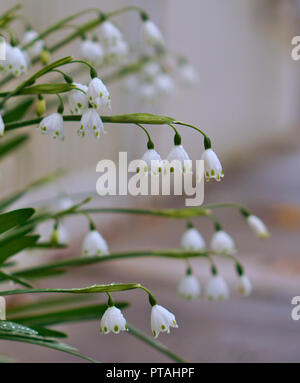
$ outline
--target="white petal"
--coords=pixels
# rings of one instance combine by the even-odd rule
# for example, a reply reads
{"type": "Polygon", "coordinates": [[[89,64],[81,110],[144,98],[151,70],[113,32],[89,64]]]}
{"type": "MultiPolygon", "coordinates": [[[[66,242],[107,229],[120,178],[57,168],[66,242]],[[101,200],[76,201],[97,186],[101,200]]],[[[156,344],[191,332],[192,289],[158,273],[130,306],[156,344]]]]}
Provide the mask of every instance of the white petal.
{"type": "Polygon", "coordinates": [[[107,255],[109,252],[108,246],[106,242],[99,232],[95,230],[91,231],[85,236],[82,247],[82,254],[86,256],[88,256],[107,255]]]}
{"type": "Polygon", "coordinates": [[[222,177],[224,177],[223,171],[222,170],[222,166],[217,156],[213,150],[211,149],[207,149],[203,154],[201,159],[204,160],[205,171],[206,179],[208,180],[212,178],[217,179],[215,180],[220,181],[222,177]]]}
{"type": "Polygon", "coordinates": [[[64,137],[63,116],[59,113],[53,113],[42,120],[39,126],[40,130],[45,134],[49,134],[53,136],[52,137],[56,139],[57,138],[63,139],[64,137]]]}
{"type": "Polygon", "coordinates": [[[99,65],[103,62],[104,53],[103,49],[99,43],[89,40],[85,40],[81,43],[80,48],[80,57],[85,60],[93,64],[94,65],[99,65]]]}
{"type": "Polygon", "coordinates": [[[223,300],[228,299],[230,294],[228,286],[225,280],[221,276],[217,275],[211,278],[206,284],[205,289],[205,293],[208,299],[213,300],[223,300]]]}
{"type": "Polygon", "coordinates": [[[4,136],[5,131],[5,127],[4,122],[0,113],[0,137],[4,136]]]}
{"type": "Polygon", "coordinates": [[[179,284],[178,289],[178,295],[184,298],[189,299],[194,299],[198,298],[201,294],[201,287],[199,282],[196,276],[192,274],[191,275],[187,275],[183,277],[179,284]]]}
{"type": "Polygon", "coordinates": [[[260,238],[267,238],[271,235],[270,234],[266,226],[262,220],[256,216],[254,215],[249,215],[251,216],[247,217],[247,221],[250,227],[256,235],[260,238]]]}
{"type": "Polygon", "coordinates": [[[236,252],[236,249],[235,244],[233,240],[226,232],[222,231],[216,231],[212,237],[210,246],[212,250],[218,253],[223,253],[227,254],[232,255],[236,252]]]}
{"type": "Polygon", "coordinates": [[[147,20],[143,22],[142,29],[142,39],[144,44],[149,45],[156,45],[163,46],[164,44],[164,40],[161,32],[157,26],[154,22],[150,20],[147,20]]]}
{"type": "Polygon", "coordinates": [[[244,276],[239,277],[238,284],[237,288],[240,294],[244,296],[248,296],[251,294],[252,290],[252,286],[251,282],[247,276],[246,275],[242,275],[244,276]]]}
{"type": "Polygon", "coordinates": [[[194,228],[190,228],[186,230],[181,239],[181,247],[186,250],[189,251],[201,251],[205,250],[206,246],[205,242],[202,236],[198,230],[194,228]]]}
{"type": "Polygon", "coordinates": [[[109,332],[113,332],[117,334],[121,331],[125,331],[127,330],[126,325],[126,321],[122,313],[119,309],[114,306],[112,306],[107,309],[103,315],[101,320],[100,327],[100,331],[101,333],[108,334],[109,332]]]}

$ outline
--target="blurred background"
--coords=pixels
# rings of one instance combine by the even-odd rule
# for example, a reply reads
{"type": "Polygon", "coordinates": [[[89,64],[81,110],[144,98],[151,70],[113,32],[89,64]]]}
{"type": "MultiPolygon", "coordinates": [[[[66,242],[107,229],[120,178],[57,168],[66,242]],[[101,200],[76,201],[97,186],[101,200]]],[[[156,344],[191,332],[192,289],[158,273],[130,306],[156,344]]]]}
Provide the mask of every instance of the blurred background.
{"type": "MultiPolygon", "coordinates": [[[[234,236],[242,260],[255,288],[251,297],[243,299],[234,293],[235,274],[230,262],[220,263],[220,269],[233,288],[232,298],[223,304],[204,301],[186,302],[176,297],[176,286],[185,269],[184,262],[146,259],[121,261],[72,271],[60,279],[43,281],[40,286],[79,287],[94,283],[115,282],[141,282],[159,296],[160,302],[176,313],[180,328],[169,336],[163,335],[160,340],[190,362],[299,362],[300,344],[298,338],[300,324],[291,320],[291,299],[300,293],[299,273],[300,181],[299,173],[300,163],[300,63],[291,59],[292,37],[300,34],[300,0],[185,0],[143,0],[139,1],[109,0],[69,0],[24,0],[23,14],[29,18],[38,32],[59,19],[87,7],[97,7],[106,12],[127,5],[138,5],[145,8],[163,31],[168,49],[186,56],[198,73],[199,81],[192,87],[185,87],[179,83],[168,97],[156,104],[142,104],[137,96],[124,92],[115,84],[109,87],[112,97],[112,114],[152,112],[171,116],[198,126],[208,133],[223,163],[225,175],[222,183],[209,182],[205,191],[205,203],[233,201],[247,205],[253,213],[264,219],[272,233],[271,240],[256,242],[237,212],[225,209],[217,213],[226,231],[234,236]]],[[[141,157],[146,148],[143,132],[131,126],[107,126],[108,133],[100,142],[90,138],[81,141],[74,132],[76,128],[69,123],[67,138],[63,143],[55,142],[31,128],[32,138],[25,148],[3,162],[1,170],[1,194],[7,194],[58,168],[67,169],[70,173],[55,185],[28,196],[19,205],[54,198],[60,193],[95,192],[97,161],[106,158],[117,160],[119,151],[127,151],[132,159],[141,157]]],[[[112,216],[94,217],[112,252],[155,248],[175,248],[179,246],[179,239],[185,228],[185,222],[160,219],[112,216]]],[[[156,362],[168,360],[127,334],[95,337],[100,323],[59,326],[70,333],[71,344],[90,356],[105,362],[156,362]]],[[[24,362],[77,362],[74,358],[52,351],[0,341],[0,349],[24,362]]],[[[94,203],[98,206],[117,206],[184,207],[184,200],[179,198],[101,197],[94,203]]],[[[121,295],[133,302],[126,315],[136,326],[150,333],[148,305],[139,292],[121,295]]],[[[85,221],[71,219],[67,223],[72,235],[70,249],[52,257],[76,256],[81,241],[87,230],[85,221]]],[[[136,43],[141,21],[134,12],[114,19],[128,40],[136,43]]],[[[151,131],[158,152],[165,157],[172,146],[173,134],[167,127],[153,127],[151,131]]],[[[202,152],[202,139],[191,130],[182,128],[183,144],[193,159],[199,159],[202,152]]],[[[196,273],[203,282],[209,277],[209,266],[204,260],[194,260],[193,265],[196,273]]],[[[213,226],[203,218],[194,223],[208,241],[213,232],[213,226]]],[[[77,53],[79,41],[55,53],[52,59],[77,53]]],[[[0,3],[0,13],[16,2],[6,0],[0,3]]],[[[57,41],[66,31],[50,36],[49,43],[57,41]]]]}

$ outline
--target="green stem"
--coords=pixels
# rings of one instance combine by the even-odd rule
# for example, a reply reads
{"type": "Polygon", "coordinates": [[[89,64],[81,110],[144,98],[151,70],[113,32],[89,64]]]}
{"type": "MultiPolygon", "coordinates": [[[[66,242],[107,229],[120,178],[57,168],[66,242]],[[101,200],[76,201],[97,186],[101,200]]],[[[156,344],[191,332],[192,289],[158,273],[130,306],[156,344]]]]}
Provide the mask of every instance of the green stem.
{"type": "Polygon", "coordinates": [[[150,346],[168,357],[178,363],[185,363],[187,362],[174,353],[165,346],[159,342],[155,341],[151,338],[138,329],[137,329],[133,326],[132,325],[127,323],[129,333],[150,346]]]}
{"type": "Polygon", "coordinates": [[[203,135],[204,137],[208,137],[205,133],[205,132],[195,126],[194,126],[190,124],[185,123],[180,121],[175,121],[172,123],[179,125],[189,127],[197,131],[203,135]]]}

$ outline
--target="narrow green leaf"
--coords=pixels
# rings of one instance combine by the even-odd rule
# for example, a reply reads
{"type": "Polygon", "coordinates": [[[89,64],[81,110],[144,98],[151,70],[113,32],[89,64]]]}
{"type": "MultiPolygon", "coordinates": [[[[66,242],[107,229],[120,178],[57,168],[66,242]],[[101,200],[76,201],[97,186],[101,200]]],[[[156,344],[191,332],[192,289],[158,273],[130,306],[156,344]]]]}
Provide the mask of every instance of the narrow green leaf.
{"type": "Polygon", "coordinates": [[[8,123],[12,122],[17,121],[23,118],[26,114],[33,103],[34,99],[33,97],[29,97],[31,98],[26,98],[26,99],[19,103],[9,110],[4,113],[3,114],[3,120],[5,124],[8,123]]]}
{"type": "Polygon", "coordinates": [[[36,235],[34,236],[27,236],[19,238],[15,239],[17,240],[10,241],[0,247],[0,264],[4,262],[7,259],[12,256],[33,245],[39,238],[40,237],[36,235]]]}
{"type": "Polygon", "coordinates": [[[6,138],[0,141],[0,159],[8,154],[13,151],[19,148],[23,143],[27,142],[30,136],[27,134],[23,134],[14,137],[6,138]]]}
{"type": "Polygon", "coordinates": [[[16,226],[21,225],[29,219],[34,214],[35,210],[31,208],[26,208],[28,209],[21,209],[2,214],[0,214],[0,234],[16,226]]]}

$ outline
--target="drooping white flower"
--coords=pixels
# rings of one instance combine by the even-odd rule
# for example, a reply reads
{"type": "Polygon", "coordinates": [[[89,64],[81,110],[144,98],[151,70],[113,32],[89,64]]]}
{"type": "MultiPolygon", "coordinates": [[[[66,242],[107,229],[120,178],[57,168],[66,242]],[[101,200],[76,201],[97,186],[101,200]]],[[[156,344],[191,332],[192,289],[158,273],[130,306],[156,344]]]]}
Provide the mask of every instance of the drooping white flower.
{"type": "Polygon", "coordinates": [[[157,304],[152,307],[151,318],[151,326],[154,337],[157,338],[160,332],[165,332],[169,333],[170,331],[170,327],[178,328],[174,314],[173,314],[163,307],[163,306],[157,304]]]}
{"type": "Polygon", "coordinates": [[[158,175],[161,173],[162,169],[162,160],[160,156],[156,151],[155,149],[148,149],[144,154],[141,159],[146,162],[146,166],[144,168],[140,169],[142,173],[146,175],[150,172],[154,175],[158,175]]]}
{"type": "Polygon", "coordinates": [[[236,247],[234,242],[232,238],[225,232],[221,230],[217,231],[216,231],[212,237],[211,241],[210,246],[212,250],[218,253],[222,253],[230,255],[233,255],[236,251],[236,247]]]}
{"type": "Polygon", "coordinates": [[[217,179],[215,180],[220,181],[222,177],[224,177],[223,171],[222,170],[222,166],[215,152],[210,148],[211,149],[206,149],[203,154],[201,159],[204,160],[205,172],[206,179],[207,181],[212,178],[217,179]]]}
{"type": "Polygon", "coordinates": [[[64,138],[64,129],[63,118],[61,114],[56,112],[44,118],[40,123],[39,128],[42,132],[43,134],[47,134],[51,135],[55,139],[59,139],[63,140],[64,138]]]}
{"type": "Polygon", "coordinates": [[[98,78],[93,78],[90,83],[88,87],[88,99],[95,109],[97,109],[103,105],[110,107],[111,101],[110,95],[107,88],[102,81],[98,78]]]}
{"type": "Polygon", "coordinates": [[[171,150],[167,156],[167,160],[170,164],[170,169],[172,172],[172,167],[174,171],[174,168],[172,164],[172,161],[177,161],[178,166],[181,171],[185,174],[192,173],[192,162],[189,156],[182,145],[175,145],[171,150]]]}
{"type": "Polygon", "coordinates": [[[0,320],[6,320],[6,301],[4,297],[0,297],[0,320]]]}
{"type": "Polygon", "coordinates": [[[0,137],[4,136],[5,130],[5,125],[2,117],[0,113],[0,137]]]}
{"type": "Polygon", "coordinates": [[[237,288],[239,293],[244,296],[248,296],[251,294],[252,290],[252,284],[248,277],[245,275],[243,275],[239,277],[238,282],[237,288]]]}
{"type": "Polygon", "coordinates": [[[258,237],[262,239],[264,238],[268,238],[270,235],[270,234],[266,226],[262,220],[256,216],[254,215],[250,215],[246,218],[248,224],[255,234],[258,237]]]}
{"type": "Polygon", "coordinates": [[[104,53],[103,49],[99,43],[91,40],[83,40],[80,46],[79,56],[84,60],[96,66],[100,65],[102,62],[104,57],[104,53]]]}
{"type": "Polygon", "coordinates": [[[174,81],[171,76],[163,73],[156,77],[154,84],[158,95],[161,96],[165,96],[170,94],[174,91],[175,87],[175,85],[174,81]]]}
{"type": "Polygon", "coordinates": [[[65,225],[60,222],[57,228],[54,229],[51,236],[51,241],[55,244],[61,244],[68,245],[70,242],[70,238],[69,233],[65,226],[65,225]]]}
{"type": "Polygon", "coordinates": [[[55,202],[53,209],[58,212],[66,210],[71,208],[74,204],[74,202],[72,198],[66,195],[58,198],[55,202]]]}
{"type": "Polygon", "coordinates": [[[121,32],[113,23],[109,21],[106,21],[101,24],[99,29],[100,35],[99,34],[100,40],[106,47],[112,46],[117,44],[118,42],[123,40],[123,36],[121,32]]]}
{"type": "Polygon", "coordinates": [[[147,20],[143,22],[142,27],[142,40],[144,44],[149,45],[153,45],[164,46],[164,41],[163,36],[160,30],[156,24],[151,20],[147,20]]]}
{"type": "Polygon", "coordinates": [[[229,288],[224,278],[218,275],[214,275],[210,280],[208,280],[205,286],[205,293],[206,297],[210,300],[217,300],[221,301],[229,298],[230,293],[229,288]]]}
{"type": "Polygon", "coordinates": [[[100,328],[100,333],[107,334],[110,332],[117,334],[121,331],[127,331],[126,319],[124,317],[121,311],[121,310],[114,306],[107,308],[101,319],[100,328]]]}
{"type": "Polygon", "coordinates": [[[89,108],[83,113],[80,124],[80,128],[78,131],[78,135],[82,136],[80,137],[85,137],[87,131],[90,131],[95,137],[99,139],[101,134],[105,132],[103,123],[101,119],[101,118],[96,110],[92,108],[89,108]]]}
{"type": "MultiPolygon", "coordinates": [[[[40,55],[43,49],[45,44],[43,40],[39,39],[31,45],[27,50],[28,53],[31,58],[35,57],[40,55]]],[[[39,35],[36,31],[32,30],[28,30],[30,31],[25,32],[21,42],[22,47],[30,43],[38,37],[39,35]]]]}
{"type": "Polygon", "coordinates": [[[197,229],[192,227],[193,228],[188,228],[183,235],[181,239],[181,247],[186,250],[189,251],[201,251],[205,250],[206,246],[205,240],[197,229]]]}
{"type": "Polygon", "coordinates": [[[27,61],[23,51],[18,47],[14,47],[10,46],[7,43],[7,48],[8,46],[10,47],[6,49],[6,59],[5,64],[6,70],[10,73],[15,76],[19,76],[25,72],[27,71],[27,61]]]}
{"type": "Polygon", "coordinates": [[[145,79],[146,80],[152,80],[158,76],[162,71],[161,67],[157,62],[151,61],[150,61],[143,66],[142,71],[142,75],[145,79]]]}
{"type": "Polygon", "coordinates": [[[189,63],[187,62],[185,63],[180,65],[179,68],[179,74],[180,78],[185,85],[191,86],[196,84],[199,80],[199,76],[197,72],[193,66],[189,63]]]}
{"type": "Polygon", "coordinates": [[[129,49],[127,42],[126,42],[122,40],[118,40],[115,45],[110,45],[105,51],[105,56],[104,61],[105,59],[105,64],[109,64],[113,65],[122,63],[128,57],[129,49]]]}
{"type": "Polygon", "coordinates": [[[109,254],[109,251],[107,243],[99,232],[95,230],[91,230],[85,237],[82,246],[82,254],[85,256],[94,256],[105,255],[109,254]]]}
{"type": "Polygon", "coordinates": [[[194,274],[190,274],[183,277],[180,282],[178,288],[178,295],[186,299],[190,300],[199,298],[201,294],[201,287],[200,283],[198,279],[194,274]]]}
{"type": "MultiPolygon", "coordinates": [[[[68,97],[69,109],[72,115],[73,114],[82,114],[83,111],[88,108],[88,98],[87,94],[84,93],[79,90],[75,89],[73,89],[68,93],[68,97]]],[[[85,92],[87,93],[88,89],[88,87],[79,83],[74,82],[73,85],[85,92]]]]}

